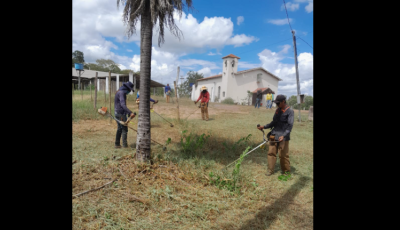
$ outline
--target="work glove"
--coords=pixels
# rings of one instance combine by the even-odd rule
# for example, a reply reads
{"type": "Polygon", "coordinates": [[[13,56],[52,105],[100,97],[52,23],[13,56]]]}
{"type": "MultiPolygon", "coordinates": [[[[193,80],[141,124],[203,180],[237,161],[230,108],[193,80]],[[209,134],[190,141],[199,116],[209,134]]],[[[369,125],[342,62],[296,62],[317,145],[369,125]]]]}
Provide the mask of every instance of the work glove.
{"type": "Polygon", "coordinates": [[[136,115],[135,111],[134,113],[131,113],[130,116],[132,118],[134,118],[136,115]]]}
{"type": "Polygon", "coordinates": [[[152,104],[157,104],[158,102],[158,100],[157,100],[152,104]]]}

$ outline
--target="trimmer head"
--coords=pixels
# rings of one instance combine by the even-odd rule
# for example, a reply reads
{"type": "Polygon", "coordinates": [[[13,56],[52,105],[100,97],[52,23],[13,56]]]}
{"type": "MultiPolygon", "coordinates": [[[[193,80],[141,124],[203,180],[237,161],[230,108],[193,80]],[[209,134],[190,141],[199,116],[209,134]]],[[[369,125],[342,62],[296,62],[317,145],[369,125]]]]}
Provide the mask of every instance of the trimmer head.
{"type": "Polygon", "coordinates": [[[107,107],[100,107],[102,108],[98,109],[98,113],[103,116],[107,113],[107,107]]]}

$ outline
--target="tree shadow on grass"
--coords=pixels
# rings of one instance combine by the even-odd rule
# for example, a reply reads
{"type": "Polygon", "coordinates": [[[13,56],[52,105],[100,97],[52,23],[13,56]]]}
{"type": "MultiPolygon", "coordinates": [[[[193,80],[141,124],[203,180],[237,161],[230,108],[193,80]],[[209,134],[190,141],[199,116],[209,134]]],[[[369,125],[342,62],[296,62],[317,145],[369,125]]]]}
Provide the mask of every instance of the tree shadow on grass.
{"type": "MultiPolygon", "coordinates": [[[[306,176],[300,176],[297,182],[292,185],[286,192],[284,195],[276,200],[271,204],[266,206],[259,211],[253,219],[246,221],[240,229],[240,230],[257,229],[268,229],[275,220],[287,210],[288,203],[294,202],[294,199],[299,193],[306,185],[311,178],[306,176]]],[[[296,211],[291,211],[291,217],[299,224],[303,223],[308,220],[309,222],[312,217],[306,214],[301,210],[296,211]],[[305,216],[307,220],[303,220],[305,216]]],[[[221,226],[221,229],[229,229],[229,226],[221,226]]],[[[308,226],[311,228],[313,226],[308,226]]]]}

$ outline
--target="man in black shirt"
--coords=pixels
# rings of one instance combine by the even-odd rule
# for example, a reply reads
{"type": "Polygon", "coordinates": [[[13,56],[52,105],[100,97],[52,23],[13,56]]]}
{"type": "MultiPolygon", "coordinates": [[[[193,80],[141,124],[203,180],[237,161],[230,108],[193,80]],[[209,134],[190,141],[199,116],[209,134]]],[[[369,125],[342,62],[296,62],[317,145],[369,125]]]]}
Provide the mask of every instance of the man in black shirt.
{"type": "Polygon", "coordinates": [[[292,129],[294,121],[294,112],[286,103],[286,97],[283,95],[278,95],[274,101],[278,107],[274,115],[272,122],[264,126],[256,127],[260,130],[270,128],[274,129],[266,135],[269,141],[268,162],[268,168],[267,177],[274,173],[274,169],[276,161],[276,156],[279,149],[280,162],[282,173],[290,172],[290,164],[288,150],[289,152],[289,147],[290,133],[292,129]]]}

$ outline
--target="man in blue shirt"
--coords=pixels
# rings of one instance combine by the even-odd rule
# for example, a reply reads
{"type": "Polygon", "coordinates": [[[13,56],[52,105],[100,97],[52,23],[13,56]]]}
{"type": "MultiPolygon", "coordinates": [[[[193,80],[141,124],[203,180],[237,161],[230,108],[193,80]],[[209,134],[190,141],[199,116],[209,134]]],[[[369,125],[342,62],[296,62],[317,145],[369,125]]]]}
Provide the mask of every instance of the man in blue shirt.
{"type": "Polygon", "coordinates": [[[170,84],[167,84],[167,86],[165,88],[166,98],[166,102],[169,103],[170,96],[171,92],[170,93],[171,89],[169,85],[170,84]]]}
{"type": "MultiPolygon", "coordinates": [[[[138,91],[137,94],[137,96],[136,103],[138,107],[139,110],[139,106],[140,98],[139,100],[140,95],[138,91]]],[[[154,103],[154,104],[158,103],[158,100],[155,100],[150,97],[150,101],[154,103]]]]}

